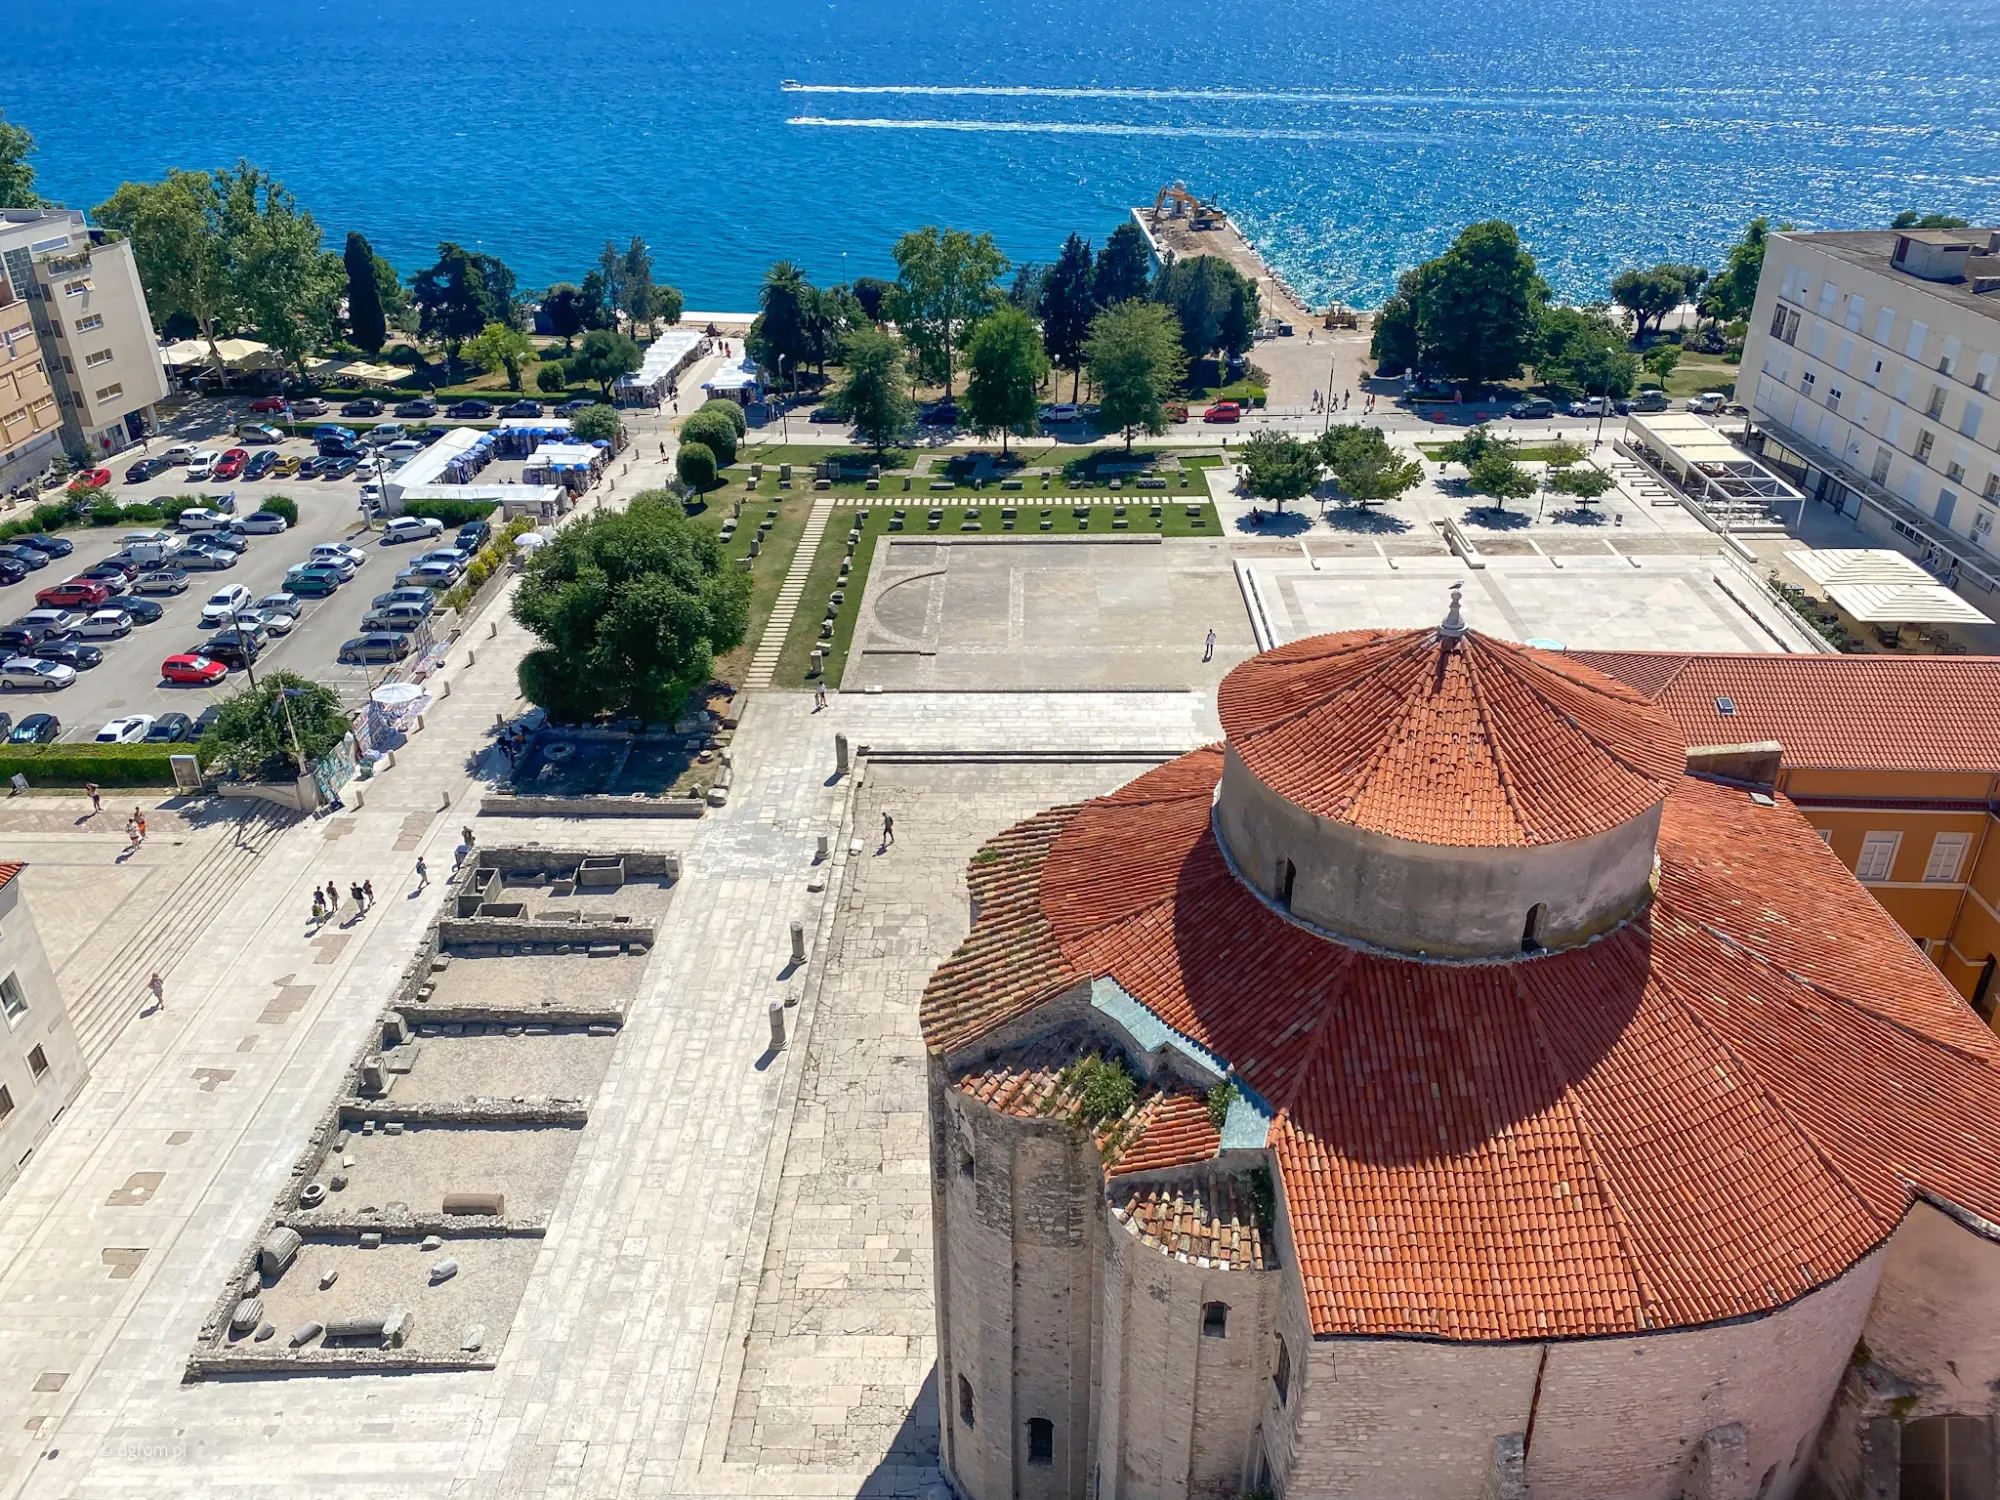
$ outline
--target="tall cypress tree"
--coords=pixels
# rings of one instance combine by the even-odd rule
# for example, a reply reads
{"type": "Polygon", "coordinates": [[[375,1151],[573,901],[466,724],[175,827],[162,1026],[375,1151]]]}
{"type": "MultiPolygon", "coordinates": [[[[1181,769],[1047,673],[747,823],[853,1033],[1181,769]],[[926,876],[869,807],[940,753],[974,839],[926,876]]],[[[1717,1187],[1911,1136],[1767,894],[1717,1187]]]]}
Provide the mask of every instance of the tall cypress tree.
{"type": "Polygon", "coordinates": [[[1042,278],[1039,312],[1045,346],[1053,364],[1073,374],[1072,401],[1076,400],[1090,323],[1097,310],[1092,291],[1092,246],[1074,231],[1067,239],[1056,262],[1042,278]]]}
{"type": "Polygon", "coordinates": [[[348,319],[351,341],[371,356],[378,354],[386,342],[387,326],[378,286],[374,252],[365,237],[358,231],[350,231],[347,237],[343,259],[347,277],[348,319]]]}
{"type": "Polygon", "coordinates": [[[1099,252],[1093,278],[1093,295],[1097,306],[1102,309],[1147,295],[1151,260],[1151,252],[1138,226],[1128,220],[1114,230],[1099,252]]]}

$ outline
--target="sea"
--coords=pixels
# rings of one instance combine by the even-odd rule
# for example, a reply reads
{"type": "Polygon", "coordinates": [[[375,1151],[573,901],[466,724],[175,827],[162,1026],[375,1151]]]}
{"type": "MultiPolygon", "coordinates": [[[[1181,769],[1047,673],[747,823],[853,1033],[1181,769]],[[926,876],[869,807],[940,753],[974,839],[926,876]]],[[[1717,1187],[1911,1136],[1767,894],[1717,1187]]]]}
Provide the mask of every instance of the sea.
{"type": "Polygon", "coordinates": [[[1668,259],[1714,263],[1753,214],[1811,229],[1882,226],[1905,207],[2000,221],[2000,7],[1991,0],[1329,0],[1259,5],[1206,0],[729,0],[397,0],[0,0],[0,113],[35,132],[43,192],[75,207],[96,205],[123,181],[249,160],[279,176],[337,245],[358,228],[406,274],[452,239],[502,257],[527,288],[583,276],[606,242],[642,237],[691,310],[748,309],[767,265],[786,258],[820,284],[895,271],[889,250],[900,233],[930,223],[988,231],[1013,261],[1048,261],[1073,229],[1096,241],[1174,181],[1225,206],[1263,255],[1310,299],[1378,305],[1400,270],[1439,251],[1466,223],[1512,220],[1559,296],[1593,299],[1620,268],[1668,259]]]}

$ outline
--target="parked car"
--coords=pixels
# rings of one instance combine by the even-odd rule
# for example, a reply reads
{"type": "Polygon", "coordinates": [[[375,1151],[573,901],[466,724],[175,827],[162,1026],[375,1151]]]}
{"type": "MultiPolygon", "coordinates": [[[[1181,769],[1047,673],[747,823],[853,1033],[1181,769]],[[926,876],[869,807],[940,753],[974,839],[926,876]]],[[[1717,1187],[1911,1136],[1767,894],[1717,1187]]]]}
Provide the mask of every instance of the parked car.
{"type": "Polygon", "coordinates": [[[282,395],[273,394],[256,398],[249,403],[249,410],[254,413],[275,413],[285,410],[286,400],[282,395]]]}
{"type": "Polygon", "coordinates": [[[326,423],[315,427],[311,435],[315,442],[337,440],[348,443],[354,443],[357,439],[357,433],[355,429],[338,424],[326,423]]]}
{"type": "Polygon", "coordinates": [[[173,466],[164,457],[145,457],[128,466],[124,476],[127,484],[144,482],[173,466]]]}
{"type": "Polygon", "coordinates": [[[409,440],[414,441],[421,447],[427,447],[435,443],[445,436],[449,429],[434,426],[416,430],[410,436],[409,440]]]}
{"type": "Polygon", "coordinates": [[[809,415],[809,422],[816,424],[825,424],[846,425],[847,419],[836,412],[829,406],[820,406],[813,409],[809,415]]]}
{"type": "Polygon", "coordinates": [[[190,463],[198,456],[198,450],[191,444],[174,444],[165,449],[160,457],[171,467],[190,463]]]}
{"type": "Polygon", "coordinates": [[[419,586],[402,586],[375,596],[371,601],[371,610],[379,610],[398,604],[406,603],[416,605],[427,615],[435,605],[436,595],[432,589],[419,586]]]}
{"type": "Polygon", "coordinates": [[[133,618],[124,608],[107,608],[93,611],[78,629],[77,634],[86,639],[119,639],[129,634],[133,627],[133,618]]]}
{"type": "Polygon", "coordinates": [[[155,623],[164,615],[164,609],[156,600],[129,594],[118,595],[116,606],[130,617],[135,626],[155,623]]]}
{"type": "Polygon", "coordinates": [[[442,562],[450,564],[456,568],[462,569],[470,562],[470,554],[454,546],[440,546],[413,558],[411,565],[442,562]]]}
{"type": "Polygon", "coordinates": [[[383,462],[393,466],[399,466],[420,453],[426,445],[414,438],[406,437],[389,444],[377,451],[383,462]]]}
{"type": "Polygon", "coordinates": [[[37,571],[48,566],[51,559],[49,555],[34,547],[15,544],[0,544],[0,558],[10,559],[29,571],[37,571]]]}
{"type": "Polygon", "coordinates": [[[960,414],[956,404],[945,400],[922,410],[920,417],[920,424],[930,426],[954,427],[958,425],[960,414]]]}
{"type": "Polygon", "coordinates": [[[162,663],[161,676],[164,681],[181,684],[206,686],[223,679],[227,673],[227,667],[211,658],[195,653],[182,653],[167,657],[162,663]]]}
{"type": "Polygon", "coordinates": [[[253,481],[262,479],[269,475],[279,461],[279,455],[270,449],[265,449],[252,456],[244,471],[243,478],[253,481]]]}
{"type": "Polygon", "coordinates": [[[239,644],[217,638],[205,643],[188,654],[203,657],[229,669],[236,670],[244,669],[256,659],[256,650],[247,650],[239,644]]]}
{"type": "Polygon", "coordinates": [[[490,540],[492,532],[491,524],[483,519],[466,522],[455,535],[454,544],[457,548],[468,555],[476,555],[490,540]]]}
{"type": "Polygon", "coordinates": [[[248,550],[250,543],[236,528],[236,524],[233,520],[228,528],[199,534],[194,543],[197,548],[220,549],[240,554],[248,550]]]}
{"type": "Polygon", "coordinates": [[[238,560],[234,552],[220,548],[190,547],[179,554],[178,563],[180,569],[209,571],[222,570],[235,567],[238,560]]]}
{"type": "Polygon", "coordinates": [[[380,515],[383,502],[383,492],[380,484],[372,481],[362,485],[358,493],[358,505],[365,517],[372,519],[380,515]]]}
{"type": "Polygon", "coordinates": [[[1039,414],[1041,420],[1046,423],[1064,423],[1080,420],[1082,415],[1080,407],[1073,403],[1060,402],[1043,405],[1039,414]]]}
{"type": "Polygon", "coordinates": [[[439,409],[437,403],[426,398],[417,398],[399,403],[394,409],[394,415],[398,417],[429,418],[435,416],[439,409]]]}
{"type": "Polygon", "coordinates": [[[297,455],[283,455],[278,457],[275,463],[270,470],[270,476],[274,478],[286,478],[295,476],[299,473],[302,461],[297,455]]]}
{"type": "Polygon", "coordinates": [[[204,482],[212,478],[216,467],[221,461],[221,452],[214,450],[203,450],[195,453],[189,460],[185,478],[192,482],[204,482]]]}
{"type": "Polygon", "coordinates": [[[18,621],[0,629],[0,657],[24,654],[28,653],[34,645],[52,633],[48,628],[38,625],[29,625],[18,621]]]}
{"type": "Polygon", "coordinates": [[[493,407],[483,400],[469,399],[455,403],[448,408],[446,413],[449,417],[457,419],[486,419],[493,415],[493,407]]]}
{"type": "Polygon", "coordinates": [[[360,435],[360,445],[369,448],[378,448],[403,439],[406,435],[406,430],[401,423],[390,422],[379,424],[367,432],[360,435]]]}
{"type": "Polygon", "coordinates": [[[40,642],[27,654],[40,660],[57,663],[81,671],[93,668],[101,664],[104,658],[103,649],[86,643],[73,633],[49,637],[40,642]]]}
{"type": "Polygon", "coordinates": [[[238,434],[239,443],[264,446],[273,445],[284,441],[287,435],[278,428],[266,425],[253,425],[239,429],[238,434]]]}
{"type": "Polygon", "coordinates": [[[16,536],[13,540],[14,545],[31,547],[52,557],[65,557],[73,554],[74,546],[70,540],[61,537],[30,533],[16,536]]]}
{"type": "Polygon", "coordinates": [[[76,668],[27,656],[12,657],[0,664],[0,691],[40,691],[59,690],[73,684],[77,676],[76,668]]]}
{"type": "Polygon", "coordinates": [[[196,718],[190,736],[191,740],[197,741],[212,728],[221,715],[222,707],[219,703],[209,702],[196,718]]]}
{"type": "Polygon", "coordinates": [[[253,661],[269,644],[269,634],[258,624],[245,619],[241,619],[229,628],[217,632],[205,642],[202,649],[207,654],[215,656],[218,648],[225,649],[233,647],[247,649],[251,652],[253,661]]]}
{"type": "Polygon", "coordinates": [[[409,636],[390,632],[372,632],[349,639],[341,645],[337,659],[342,664],[392,663],[403,659],[411,653],[413,645],[409,636]]]}
{"type": "Polygon", "coordinates": [[[353,417],[371,417],[381,415],[385,408],[381,401],[371,398],[360,398],[348,402],[341,407],[341,415],[353,417]]]}
{"type": "Polygon", "coordinates": [[[95,742],[125,744],[141,742],[156,720],[151,715],[135,714],[115,718],[104,725],[95,737],[95,742]]]}
{"type": "Polygon", "coordinates": [[[255,608],[261,613],[267,616],[282,614],[296,618],[301,613],[302,605],[298,597],[288,592],[278,591],[263,596],[255,601],[255,608]]]}
{"type": "Polygon", "coordinates": [[[84,614],[62,608],[42,607],[28,612],[12,623],[17,627],[38,627],[43,634],[62,633],[76,629],[85,618],[84,614]]]}
{"type": "Polygon", "coordinates": [[[1592,418],[1612,415],[1612,405],[1607,398],[1599,396],[1584,398],[1571,402],[1566,410],[1569,417],[1592,418]]]}
{"type": "Polygon", "coordinates": [[[132,589],[138,594],[183,594],[189,586],[188,574],[184,568],[165,568],[142,573],[132,581],[132,589]]]}
{"type": "Polygon", "coordinates": [[[53,743],[58,739],[62,731],[61,721],[55,716],[47,713],[36,713],[25,716],[15,724],[7,739],[7,743],[19,745],[53,743]]]}
{"type": "Polygon", "coordinates": [[[307,397],[292,402],[292,409],[295,417],[315,417],[325,414],[328,408],[324,401],[315,397],[307,397]]]}
{"type": "Polygon", "coordinates": [[[332,567],[316,566],[295,567],[285,575],[282,585],[284,591],[301,597],[323,597],[333,594],[344,580],[338,571],[332,567]]]}
{"type": "Polygon", "coordinates": [[[366,565],[370,555],[363,549],[345,543],[331,542],[314,545],[308,557],[314,559],[326,557],[343,557],[356,568],[366,565]]]}
{"type": "Polygon", "coordinates": [[[144,737],[144,743],[174,743],[183,742],[191,738],[194,722],[188,714],[171,712],[156,718],[144,737]]]}
{"type": "Polygon", "coordinates": [[[540,418],[543,414],[542,405],[537,401],[530,399],[521,399],[501,407],[498,415],[510,418],[540,418]]]}
{"type": "Polygon", "coordinates": [[[1655,388],[1638,392],[1625,407],[1631,411],[1644,413],[1661,412],[1669,411],[1669,400],[1664,390],[1655,388]]]}
{"type": "Polygon", "coordinates": [[[1170,421],[1177,424],[1185,423],[1190,420],[1190,409],[1185,403],[1171,402],[1164,405],[1163,410],[1170,421]]]}
{"type": "Polygon", "coordinates": [[[422,586],[437,590],[449,589],[457,580],[458,570],[448,563],[432,563],[411,566],[397,575],[396,582],[399,586],[422,586]]]}
{"type": "Polygon", "coordinates": [[[95,607],[110,597],[112,591],[109,585],[101,581],[78,577],[40,590],[36,596],[37,603],[45,607],[60,608],[95,607]]]}
{"type": "Polygon", "coordinates": [[[1556,415],[1556,403],[1548,398],[1536,397],[1516,402],[1508,409],[1508,415],[1512,418],[1522,420],[1537,420],[1550,418],[1556,415]]]}
{"type": "Polygon", "coordinates": [[[251,607],[253,596],[249,589],[239,584],[229,584],[215,591],[204,604],[200,616],[200,623],[203,628],[212,629],[227,623],[234,613],[251,607]]]}
{"type": "Polygon", "coordinates": [[[181,511],[175,522],[182,532],[191,533],[222,529],[228,526],[228,518],[219,511],[205,507],[193,507],[181,511]]]}
{"type": "Polygon", "coordinates": [[[1698,414],[1713,414],[1721,412],[1728,403],[1728,399],[1724,393],[1716,391],[1708,391],[1691,398],[1686,402],[1686,411],[1698,414]]]}
{"type": "Polygon", "coordinates": [[[289,528],[290,523],[283,515],[270,511],[258,511],[233,523],[235,529],[251,534],[272,534],[281,533],[289,528]]]}
{"type": "Polygon", "coordinates": [[[590,399],[582,398],[573,398],[562,403],[555,408],[555,415],[572,415],[576,412],[586,409],[598,403],[590,399]]]}
{"type": "Polygon", "coordinates": [[[253,607],[238,614],[237,621],[242,626],[254,626],[268,636],[279,636],[289,634],[297,622],[295,615],[288,613],[267,613],[253,607]]]}
{"type": "Polygon", "coordinates": [[[384,524],[381,541],[384,545],[422,541],[441,536],[444,529],[443,522],[433,517],[398,516],[384,524]]]}
{"type": "Polygon", "coordinates": [[[1210,404],[1205,411],[1203,419],[1206,424],[1233,424],[1241,421],[1242,409],[1238,403],[1231,401],[1219,401],[1210,404]]]}
{"type": "Polygon", "coordinates": [[[9,585],[23,581],[28,575],[29,570],[22,564],[11,557],[0,558],[0,585],[9,585]]]}
{"type": "Polygon", "coordinates": [[[102,584],[110,594],[121,594],[129,585],[131,579],[137,572],[127,572],[123,560],[107,559],[75,576],[78,580],[102,584]]]}
{"type": "Polygon", "coordinates": [[[338,479],[347,477],[358,467],[360,460],[359,455],[346,455],[332,458],[319,476],[323,479],[338,479]]]}
{"type": "Polygon", "coordinates": [[[416,605],[408,603],[394,603],[371,611],[363,617],[360,628],[365,632],[393,632],[402,633],[415,631],[428,616],[428,611],[416,605]]]}
{"type": "Polygon", "coordinates": [[[317,478],[326,466],[331,464],[334,460],[315,456],[298,461],[298,466],[295,472],[296,477],[303,479],[317,478]]]}
{"type": "Polygon", "coordinates": [[[101,488],[110,482],[112,475],[110,469],[103,467],[91,467],[83,470],[70,481],[70,488],[96,489],[101,488]]]}

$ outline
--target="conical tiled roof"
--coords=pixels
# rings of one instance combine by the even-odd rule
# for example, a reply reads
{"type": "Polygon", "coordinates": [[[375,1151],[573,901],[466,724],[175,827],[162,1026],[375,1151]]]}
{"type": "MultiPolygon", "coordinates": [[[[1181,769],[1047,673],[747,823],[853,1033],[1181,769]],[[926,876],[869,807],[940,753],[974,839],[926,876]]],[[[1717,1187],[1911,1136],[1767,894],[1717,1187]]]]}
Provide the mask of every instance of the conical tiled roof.
{"type": "Polygon", "coordinates": [[[1217,703],[1230,746],[1257,778],[1289,802],[1330,820],[1411,842],[1472,847],[1541,845],[1578,839],[1609,830],[1660,804],[1685,771],[1685,744],[1670,717],[1626,685],[1562,657],[1452,627],[1398,632],[1359,631],[1308,638],[1255,656],[1232,671],[1221,684],[1217,703]]]}

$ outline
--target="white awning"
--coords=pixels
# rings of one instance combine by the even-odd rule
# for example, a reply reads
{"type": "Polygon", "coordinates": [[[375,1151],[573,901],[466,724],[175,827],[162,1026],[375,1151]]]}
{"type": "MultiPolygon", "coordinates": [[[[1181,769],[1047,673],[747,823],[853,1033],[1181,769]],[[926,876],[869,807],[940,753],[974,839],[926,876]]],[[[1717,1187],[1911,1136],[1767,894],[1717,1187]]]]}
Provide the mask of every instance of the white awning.
{"type": "Polygon", "coordinates": [[[1892,549],[1787,550],[1784,558],[1822,588],[1836,605],[1859,622],[1877,624],[1992,623],[1986,615],[1935,579],[1910,558],[1892,549]]]}

